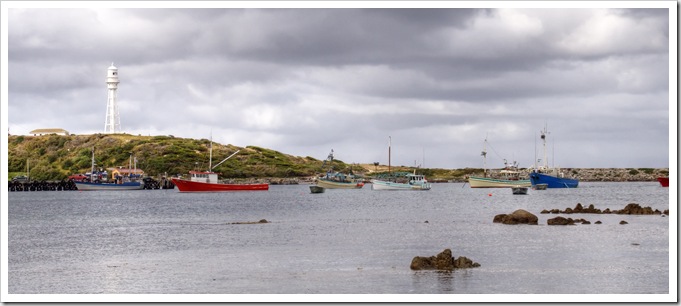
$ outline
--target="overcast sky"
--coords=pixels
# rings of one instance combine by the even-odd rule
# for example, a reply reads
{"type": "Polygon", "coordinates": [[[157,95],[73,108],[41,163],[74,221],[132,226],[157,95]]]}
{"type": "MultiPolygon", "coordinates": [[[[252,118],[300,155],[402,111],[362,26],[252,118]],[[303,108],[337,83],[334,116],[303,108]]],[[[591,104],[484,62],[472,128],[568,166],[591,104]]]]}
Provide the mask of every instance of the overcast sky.
{"type": "MultiPolygon", "coordinates": [[[[487,167],[502,168],[504,158],[528,168],[542,152],[539,132],[547,123],[549,164],[569,168],[612,167],[669,167],[671,153],[676,160],[676,134],[670,135],[670,125],[676,129],[676,86],[676,67],[676,48],[670,63],[670,23],[675,26],[667,8],[603,8],[573,7],[522,8],[509,3],[505,8],[369,9],[341,8],[306,9],[164,8],[9,8],[3,20],[7,41],[8,98],[3,118],[10,134],[26,134],[37,128],[62,128],[73,134],[104,133],[107,97],[106,72],[112,61],[119,71],[118,102],[122,132],[137,135],[172,135],[185,138],[208,139],[224,144],[270,148],[288,154],[325,159],[332,148],[337,159],[356,163],[388,162],[388,138],[392,138],[392,164],[436,168],[482,167],[481,151],[485,137],[489,140],[487,167]]],[[[620,2],[607,2],[599,7],[612,7],[620,2]]],[[[676,2],[666,3],[676,11],[676,2]]]]}

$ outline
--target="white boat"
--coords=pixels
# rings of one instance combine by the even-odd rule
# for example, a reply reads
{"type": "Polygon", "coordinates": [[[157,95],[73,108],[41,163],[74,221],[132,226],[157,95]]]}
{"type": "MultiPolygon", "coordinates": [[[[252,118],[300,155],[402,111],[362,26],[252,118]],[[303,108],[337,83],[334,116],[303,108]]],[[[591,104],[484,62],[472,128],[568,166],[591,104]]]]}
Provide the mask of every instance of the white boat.
{"type": "Polygon", "coordinates": [[[529,187],[531,184],[530,180],[516,180],[500,179],[481,177],[471,176],[468,178],[468,182],[471,188],[511,188],[517,186],[529,187]]]}
{"type": "Polygon", "coordinates": [[[390,136],[389,147],[389,157],[388,168],[389,174],[384,178],[376,179],[372,179],[372,190],[431,190],[431,184],[426,179],[424,175],[415,174],[416,170],[415,169],[413,174],[405,172],[397,173],[391,173],[390,171],[391,141],[390,136]]]}
{"type": "Polygon", "coordinates": [[[331,174],[325,177],[321,177],[316,180],[316,185],[324,188],[331,189],[360,189],[364,186],[364,182],[352,178],[348,179],[341,178],[343,174],[339,173],[331,174]]]}
{"type": "Polygon", "coordinates": [[[364,186],[364,182],[360,179],[356,178],[353,174],[348,174],[337,172],[333,172],[333,149],[323,164],[322,167],[323,169],[328,161],[330,169],[327,172],[325,176],[321,176],[316,179],[316,185],[324,188],[331,189],[360,189],[364,186]]]}
{"type": "Polygon", "coordinates": [[[415,174],[415,173],[413,174],[407,174],[403,176],[398,175],[393,179],[375,179],[371,180],[372,184],[372,190],[431,190],[431,184],[427,180],[424,175],[415,174]]]}
{"type": "Polygon", "coordinates": [[[488,172],[486,168],[486,158],[487,150],[486,152],[487,139],[485,139],[482,153],[483,159],[483,176],[471,176],[468,178],[468,182],[471,188],[510,188],[518,186],[523,187],[530,187],[532,182],[528,179],[520,179],[524,172],[519,171],[517,162],[513,162],[510,166],[505,158],[504,161],[504,168],[497,172],[488,172]]]}

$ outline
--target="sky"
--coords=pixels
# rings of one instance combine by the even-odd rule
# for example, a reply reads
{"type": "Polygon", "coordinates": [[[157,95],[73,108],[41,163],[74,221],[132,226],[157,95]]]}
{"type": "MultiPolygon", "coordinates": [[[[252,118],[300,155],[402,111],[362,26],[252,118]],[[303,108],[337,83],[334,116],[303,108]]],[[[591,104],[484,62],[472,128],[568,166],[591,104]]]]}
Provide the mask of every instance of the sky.
{"type": "Polygon", "coordinates": [[[324,160],[332,149],[336,158],[348,163],[388,163],[388,147],[390,143],[392,165],[453,169],[484,167],[481,152],[487,138],[487,168],[501,168],[505,160],[530,168],[544,153],[539,131],[548,127],[546,150],[549,166],[568,168],[666,168],[676,161],[676,77],[676,2],[564,2],[560,3],[532,2],[400,2],[409,8],[384,7],[391,2],[329,3],[335,7],[305,8],[314,3],[202,2],[179,2],[184,8],[136,7],[134,2],[114,3],[112,8],[97,3],[51,3],[51,8],[3,1],[3,22],[3,126],[13,135],[28,135],[31,130],[42,128],[63,128],[73,134],[104,133],[107,100],[106,73],[111,63],[118,68],[120,82],[117,97],[122,132],[134,135],[171,135],[184,138],[209,139],[222,144],[265,147],[296,156],[309,156],[324,160]]]}

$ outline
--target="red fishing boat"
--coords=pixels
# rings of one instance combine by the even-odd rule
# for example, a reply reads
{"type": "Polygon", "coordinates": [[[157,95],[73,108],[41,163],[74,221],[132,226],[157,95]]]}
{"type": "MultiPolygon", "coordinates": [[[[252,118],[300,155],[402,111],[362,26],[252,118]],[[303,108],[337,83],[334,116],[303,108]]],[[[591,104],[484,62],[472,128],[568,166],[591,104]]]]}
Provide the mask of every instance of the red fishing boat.
{"type": "Polygon", "coordinates": [[[218,173],[213,172],[212,170],[236,154],[241,150],[238,150],[214,166],[211,166],[212,162],[212,142],[211,140],[209,163],[209,171],[189,171],[190,179],[172,178],[172,182],[177,186],[180,192],[217,192],[240,191],[246,191],[269,190],[269,184],[265,183],[247,184],[232,184],[219,182],[218,177],[218,173]]]}
{"type": "Polygon", "coordinates": [[[236,191],[259,190],[268,190],[270,185],[265,183],[259,184],[232,184],[222,183],[218,181],[218,173],[207,171],[189,171],[190,179],[173,178],[172,182],[176,185],[180,192],[215,192],[236,191]]]}
{"type": "Polygon", "coordinates": [[[663,188],[664,187],[669,187],[669,177],[658,177],[657,179],[663,188]]]}

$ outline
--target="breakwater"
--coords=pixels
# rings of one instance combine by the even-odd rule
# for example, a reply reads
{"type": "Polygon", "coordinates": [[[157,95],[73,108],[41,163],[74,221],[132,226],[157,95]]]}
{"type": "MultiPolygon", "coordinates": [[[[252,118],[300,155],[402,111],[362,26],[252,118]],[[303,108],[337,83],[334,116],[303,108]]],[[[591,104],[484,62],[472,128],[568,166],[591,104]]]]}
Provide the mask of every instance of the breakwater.
{"type": "Polygon", "coordinates": [[[578,178],[582,182],[627,182],[650,181],[656,181],[658,177],[669,177],[669,168],[564,168],[563,171],[566,175],[578,178]]]}
{"type": "MultiPolygon", "coordinates": [[[[71,180],[64,180],[60,181],[44,181],[16,182],[9,181],[8,186],[8,191],[14,192],[15,191],[67,191],[78,190],[76,184],[71,180]]],[[[159,181],[155,180],[152,178],[143,178],[143,190],[164,189],[174,189],[174,185],[171,181],[164,178],[159,181]]]]}

